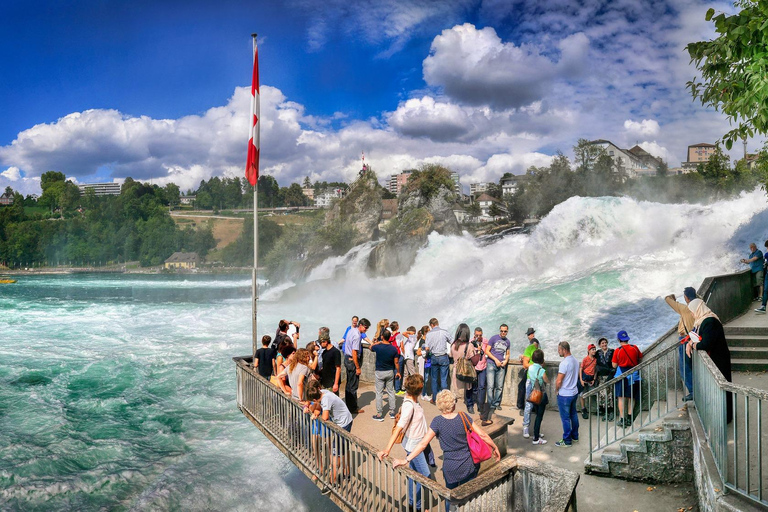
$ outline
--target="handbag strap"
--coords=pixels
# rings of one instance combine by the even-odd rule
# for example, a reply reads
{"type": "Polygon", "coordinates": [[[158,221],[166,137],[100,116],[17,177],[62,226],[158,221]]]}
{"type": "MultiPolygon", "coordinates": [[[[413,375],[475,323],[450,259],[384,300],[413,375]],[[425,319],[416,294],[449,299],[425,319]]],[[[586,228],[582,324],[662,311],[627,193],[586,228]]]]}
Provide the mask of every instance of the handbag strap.
{"type": "Polygon", "coordinates": [[[467,418],[463,412],[459,412],[465,431],[467,435],[471,432],[473,431],[471,425],[468,418],[467,418]]]}
{"type": "Polygon", "coordinates": [[[467,342],[465,346],[464,354],[464,358],[468,357],[467,356],[467,353],[469,345],[469,342],[467,342]]]}

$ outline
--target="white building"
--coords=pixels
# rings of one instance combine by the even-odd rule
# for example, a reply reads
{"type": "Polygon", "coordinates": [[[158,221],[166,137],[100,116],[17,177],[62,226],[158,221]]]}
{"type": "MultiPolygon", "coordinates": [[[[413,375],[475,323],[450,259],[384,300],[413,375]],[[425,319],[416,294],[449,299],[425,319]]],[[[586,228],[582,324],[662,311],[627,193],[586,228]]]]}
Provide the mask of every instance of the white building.
{"type": "Polygon", "coordinates": [[[452,171],[451,175],[451,179],[454,183],[454,191],[458,194],[462,194],[462,190],[460,182],[460,177],[458,173],[452,171]]]}
{"type": "Polygon", "coordinates": [[[322,192],[316,195],[314,199],[316,207],[325,208],[329,208],[334,200],[344,197],[345,189],[338,188],[336,189],[329,189],[322,192]]]}
{"type": "Polygon", "coordinates": [[[480,194],[487,191],[492,184],[493,183],[484,182],[486,183],[474,183],[470,184],[470,195],[473,196],[480,194]]]}
{"type": "Polygon", "coordinates": [[[622,149],[611,142],[607,140],[600,139],[591,142],[588,144],[600,146],[605,149],[608,156],[612,158],[615,166],[623,168],[625,175],[630,178],[634,178],[640,175],[646,175],[651,173],[655,174],[655,169],[652,169],[647,162],[633,154],[628,150],[622,149]]]}
{"type": "Polygon", "coordinates": [[[120,195],[121,191],[121,183],[93,183],[91,184],[84,184],[78,185],[81,194],[85,194],[87,190],[93,190],[95,195],[97,196],[116,195],[120,195]]]}
{"type": "Polygon", "coordinates": [[[493,216],[490,214],[491,206],[495,203],[501,211],[505,210],[501,201],[487,194],[484,193],[476,199],[481,211],[478,221],[486,222],[503,218],[499,216],[493,216]]]}
{"type": "Polygon", "coordinates": [[[183,195],[179,197],[180,201],[180,204],[185,205],[192,205],[197,197],[194,195],[183,195]]]}
{"type": "Polygon", "coordinates": [[[508,195],[512,195],[516,192],[520,185],[525,183],[529,179],[529,175],[513,175],[513,176],[502,179],[501,182],[502,193],[504,196],[508,195]]]}

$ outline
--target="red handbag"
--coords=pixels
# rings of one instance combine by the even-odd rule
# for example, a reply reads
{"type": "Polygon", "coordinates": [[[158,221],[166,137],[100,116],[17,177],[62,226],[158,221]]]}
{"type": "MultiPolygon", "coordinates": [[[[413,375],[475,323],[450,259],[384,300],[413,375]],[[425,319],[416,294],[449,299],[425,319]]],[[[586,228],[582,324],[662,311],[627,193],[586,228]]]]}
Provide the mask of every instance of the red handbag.
{"type": "Polygon", "coordinates": [[[458,413],[461,417],[467,437],[468,444],[473,461],[476,464],[482,462],[491,458],[493,454],[492,450],[480,436],[472,428],[469,418],[462,412],[458,413]]]}

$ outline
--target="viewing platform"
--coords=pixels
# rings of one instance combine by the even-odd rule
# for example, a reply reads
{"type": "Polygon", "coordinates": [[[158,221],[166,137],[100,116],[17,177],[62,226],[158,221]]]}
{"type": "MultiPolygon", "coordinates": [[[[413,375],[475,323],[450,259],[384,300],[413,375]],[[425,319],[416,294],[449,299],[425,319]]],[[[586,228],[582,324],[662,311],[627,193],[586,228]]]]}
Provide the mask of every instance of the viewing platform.
{"type": "MultiPolygon", "coordinates": [[[[549,388],[550,402],[540,430],[549,444],[535,445],[522,436],[522,417],[512,404],[516,402],[518,364],[512,364],[507,372],[501,411],[493,416],[494,424],[485,428],[502,452],[502,462],[485,462],[477,478],[451,491],[444,486],[439,441],[431,442],[437,464],[429,480],[407,468],[392,469],[392,460],[406,455],[398,443],[392,448],[391,457],[380,462],[375,454],[386,446],[393,426],[385,396],[385,422],[374,421],[373,354],[365,353],[358,401],[365,412],[356,416],[350,434],[326,423],[331,438],[324,442],[312,441],[310,418],[301,411],[299,405],[254,372],[249,357],[235,358],[239,408],[319,489],[329,487],[329,497],[344,511],[410,511],[407,495],[409,479],[423,485],[424,510],[443,511],[446,501],[452,504],[451,510],[478,510],[555,511],[576,510],[577,500],[583,510],[639,511],[720,510],[764,510],[768,485],[762,475],[768,473],[768,460],[763,425],[768,419],[762,401],[768,399],[768,375],[762,365],[764,350],[768,356],[768,315],[754,314],[748,274],[742,273],[705,279],[698,293],[723,320],[734,366],[733,383],[726,382],[705,352],[695,354],[693,371],[696,402],[682,402],[685,391],[678,374],[677,335],[674,327],[645,349],[643,361],[636,367],[642,378],[633,422],[624,428],[596,416],[596,394],[585,394],[591,411],[589,420],[580,419],[580,441],[565,449],[554,446],[563,434],[554,389],[549,388]],[[335,446],[341,446],[349,461],[349,477],[334,484],[331,462],[335,446]],[[735,421],[726,424],[725,405],[727,392],[734,394],[735,421]]],[[[435,406],[421,400],[428,424],[438,413],[435,406]]],[[[556,379],[558,359],[544,363],[552,383],[556,379]]],[[[467,411],[460,396],[456,411],[467,411]]],[[[611,388],[621,377],[605,383],[611,388]]],[[[397,396],[397,411],[403,399],[397,396]]]]}

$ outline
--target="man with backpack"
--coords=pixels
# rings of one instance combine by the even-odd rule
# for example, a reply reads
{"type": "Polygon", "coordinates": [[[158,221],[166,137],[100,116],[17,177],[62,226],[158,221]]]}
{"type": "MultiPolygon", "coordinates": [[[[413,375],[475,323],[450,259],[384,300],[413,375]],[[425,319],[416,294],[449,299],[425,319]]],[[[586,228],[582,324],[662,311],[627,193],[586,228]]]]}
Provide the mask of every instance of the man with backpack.
{"type": "MultiPolygon", "coordinates": [[[[619,419],[617,423],[619,427],[629,427],[633,421],[633,412],[634,400],[640,396],[640,377],[639,372],[635,371],[626,377],[615,385],[615,395],[618,399],[619,413],[619,419]],[[627,413],[627,417],[625,419],[625,409],[627,413]]],[[[613,357],[612,364],[614,368],[618,368],[617,374],[624,374],[631,371],[631,369],[638,365],[642,359],[642,354],[637,346],[629,343],[630,338],[625,330],[617,332],[617,337],[620,343],[620,347],[615,350],[613,357]]]]}

